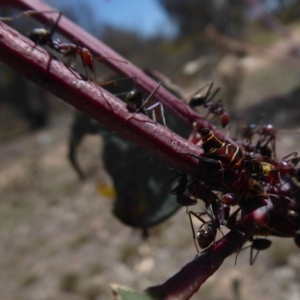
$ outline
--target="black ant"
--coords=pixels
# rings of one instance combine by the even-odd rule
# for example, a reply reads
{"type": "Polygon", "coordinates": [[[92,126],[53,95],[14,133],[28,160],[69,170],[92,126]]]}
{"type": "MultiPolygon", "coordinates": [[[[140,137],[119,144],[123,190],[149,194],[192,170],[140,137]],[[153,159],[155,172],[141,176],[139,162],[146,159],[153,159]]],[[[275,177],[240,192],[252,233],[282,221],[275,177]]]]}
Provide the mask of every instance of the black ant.
{"type": "Polygon", "coordinates": [[[198,204],[197,203],[197,199],[201,199],[205,204],[206,207],[212,206],[213,211],[217,211],[216,204],[219,200],[218,196],[202,181],[197,180],[194,178],[189,182],[188,175],[176,170],[171,170],[177,174],[177,175],[168,181],[174,180],[178,178],[178,185],[170,191],[170,193],[177,196],[176,199],[177,203],[181,206],[185,206],[186,207],[198,204]],[[188,194],[184,193],[188,190],[188,194]]]}
{"type": "Polygon", "coordinates": [[[178,185],[177,185],[169,192],[172,194],[176,196],[176,200],[178,204],[178,205],[182,206],[186,206],[186,207],[197,204],[197,200],[190,197],[189,195],[185,194],[186,191],[191,184],[190,182],[189,184],[189,179],[188,175],[174,169],[170,168],[172,172],[174,172],[176,175],[169,179],[164,181],[163,185],[174,180],[178,179],[178,185]]]}
{"type": "Polygon", "coordinates": [[[194,242],[197,250],[199,254],[199,250],[197,245],[196,242],[196,239],[200,249],[204,249],[211,245],[215,240],[218,228],[222,233],[221,229],[221,225],[218,219],[215,215],[213,211],[211,206],[209,206],[209,210],[205,208],[204,209],[205,213],[198,213],[198,214],[192,211],[189,211],[189,216],[190,222],[192,229],[194,242]],[[195,217],[203,223],[199,228],[196,235],[195,232],[193,223],[191,215],[195,217]],[[201,216],[205,215],[205,214],[209,216],[210,220],[211,221],[205,221],[201,216]]]}
{"type": "Polygon", "coordinates": [[[176,199],[177,203],[181,206],[186,206],[186,207],[197,204],[197,200],[192,198],[188,195],[184,194],[187,189],[189,185],[188,180],[188,176],[185,174],[179,174],[179,176],[180,176],[178,180],[179,184],[173,189],[170,192],[171,194],[176,195],[176,199]]]}
{"type": "Polygon", "coordinates": [[[95,82],[97,82],[97,79],[95,67],[95,60],[98,60],[106,58],[115,60],[127,63],[126,61],[100,56],[102,57],[94,58],[89,49],[81,47],[77,44],[72,43],[68,42],[63,42],[58,39],[54,39],[53,36],[55,30],[62,16],[62,12],[54,10],[46,11],[36,11],[28,10],[11,17],[4,17],[0,18],[0,20],[5,21],[11,21],[19,18],[25,16],[29,16],[37,14],[48,13],[57,13],[58,16],[50,31],[45,28],[36,28],[28,33],[28,38],[38,45],[47,46],[65,57],[70,57],[71,61],[75,62],[76,56],[80,56],[85,72],[86,77],[88,78],[88,69],[93,73],[95,78],[95,82]]]}
{"type": "Polygon", "coordinates": [[[211,102],[211,101],[217,94],[220,90],[220,88],[216,88],[213,92],[212,90],[213,86],[213,82],[212,82],[208,84],[207,84],[199,90],[197,94],[189,100],[189,105],[192,107],[202,106],[206,108],[208,111],[207,117],[210,114],[220,117],[221,124],[223,128],[226,127],[229,122],[229,115],[226,111],[222,102],[222,100],[219,100],[215,103],[211,102]],[[207,87],[208,85],[208,90],[204,96],[200,93],[203,89],[207,87]]]}
{"type": "Polygon", "coordinates": [[[148,112],[152,110],[152,118],[156,123],[156,115],[154,109],[159,106],[161,118],[164,126],[166,127],[166,123],[164,114],[164,110],[163,106],[161,102],[158,102],[148,107],[145,106],[148,102],[153,96],[161,85],[161,81],[147,98],[144,101],[142,93],[140,90],[135,89],[128,93],[125,100],[127,102],[128,110],[134,113],[126,119],[126,121],[132,118],[135,114],[139,112],[143,114],[148,116],[148,112]]]}
{"type": "Polygon", "coordinates": [[[259,251],[262,251],[267,249],[271,246],[272,242],[270,240],[263,238],[257,238],[253,239],[253,237],[249,240],[251,243],[251,245],[247,247],[243,248],[244,249],[250,247],[250,262],[249,260],[250,265],[253,265],[259,253],[259,251]],[[257,250],[256,254],[254,256],[253,254],[253,250],[257,250]]]}

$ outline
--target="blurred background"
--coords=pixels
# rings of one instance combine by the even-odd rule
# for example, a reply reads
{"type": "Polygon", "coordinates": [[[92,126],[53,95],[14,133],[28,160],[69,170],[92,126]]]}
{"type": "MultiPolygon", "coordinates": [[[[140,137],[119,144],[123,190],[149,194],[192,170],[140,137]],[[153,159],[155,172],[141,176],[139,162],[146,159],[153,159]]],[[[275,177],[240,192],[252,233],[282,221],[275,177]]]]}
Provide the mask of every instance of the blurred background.
{"type": "MultiPolygon", "coordinates": [[[[100,125],[86,122],[82,127],[93,124],[80,135],[76,129],[81,126],[75,109],[33,84],[1,63],[0,90],[0,186],[2,195],[0,202],[0,285],[2,299],[89,299],[110,299],[109,283],[116,282],[140,290],[163,282],[194,257],[196,253],[188,218],[184,209],[179,210],[172,218],[167,218],[179,209],[173,204],[168,204],[169,211],[158,217],[156,207],[148,220],[140,211],[138,221],[132,222],[116,213],[116,190],[112,182],[117,179],[107,174],[108,162],[102,161],[103,135],[109,140],[111,136],[100,125]],[[84,182],[80,179],[67,158],[73,136],[78,138],[76,157],[84,174],[84,182]]],[[[300,93],[300,0],[231,0],[227,1],[171,0],[88,0],[68,1],[48,0],[48,4],[58,10],[142,69],[159,71],[159,81],[163,79],[168,87],[179,86],[182,98],[194,93],[211,80],[221,91],[219,95],[230,115],[230,125],[223,131],[237,138],[242,128],[251,123],[259,125],[272,124],[277,128],[277,154],[279,158],[299,149],[300,93]]],[[[272,239],[273,246],[260,254],[254,266],[249,266],[249,249],[241,252],[234,266],[235,256],[229,257],[218,271],[205,284],[194,299],[300,299],[300,263],[299,250],[290,239],[272,239]]],[[[29,30],[48,24],[40,24],[28,16],[9,23],[25,35],[29,30]]],[[[97,61],[97,73],[100,81],[115,75],[97,61]]],[[[10,16],[18,12],[14,8],[0,7],[1,16],[10,16]]],[[[128,175],[127,171],[133,163],[124,159],[127,169],[117,172],[120,180],[128,175]]],[[[156,181],[163,182],[168,174],[167,166],[163,166],[163,175],[156,181]]],[[[148,164],[153,159],[146,153],[137,166],[142,166],[144,158],[148,164]]],[[[122,89],[128,92],[134,87],[130,81],[122,89]]],[[[81,62],[77,59],[76,69],[84,74],[81,62]]],[[[175,195],[167,199],[175,204],[175,195]]],[[[118,153],[112,159],[118,164],[118,153]]],[[[188,128],[182,135],[188,137],[188,128]]],[[[125,200],[119,195],[122,206],[125,200]]],[[[63,41],[64,37],[54,34],[63,41]]],[[[163,194],[163,201],[169,196],[163,194]]],[[[159,202],[160,196],[154,195],[159,202]]],[[[61,60],[67,61],[54,53],[61,60]]]]}

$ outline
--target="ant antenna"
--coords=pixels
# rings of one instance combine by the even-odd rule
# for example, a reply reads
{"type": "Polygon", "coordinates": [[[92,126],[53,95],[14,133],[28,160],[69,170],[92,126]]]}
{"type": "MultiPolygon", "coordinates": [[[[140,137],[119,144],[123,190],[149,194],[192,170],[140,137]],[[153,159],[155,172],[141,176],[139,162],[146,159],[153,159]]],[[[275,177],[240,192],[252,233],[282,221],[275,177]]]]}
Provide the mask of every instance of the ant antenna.
{"type": "MultiPolygon", "coordinates": [[[[12,21],[16,19],[23,18],[21,17],[28,16],[37,14],[48,13],[57,13],[59,14],[58,21],[63,13],[57,10],[41,11],[27,10],[14,15],[15,16],[7,17],[0,17],[0,20],[3,21],[12,21]]],[[[56,23],[58,23],[57,21],[56,23]]]]}

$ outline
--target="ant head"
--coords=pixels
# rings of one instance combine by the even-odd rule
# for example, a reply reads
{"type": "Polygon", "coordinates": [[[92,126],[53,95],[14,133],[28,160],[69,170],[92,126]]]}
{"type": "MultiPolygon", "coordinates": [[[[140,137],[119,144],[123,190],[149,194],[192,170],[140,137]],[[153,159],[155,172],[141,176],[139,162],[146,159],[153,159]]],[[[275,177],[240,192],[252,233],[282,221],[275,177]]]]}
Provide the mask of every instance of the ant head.
{"type": "Polygon", "coordinates": [[[51,36],[50,32],[47,29],[43,28],[37,28],[32,31],[28,33],[28,38],[35,43],[39,45],[46,45],[49,40],[51,36]]]}
{"type": "Polygon", "coordinates": [[[207,128],[203,128],[201,131],[201,136],[204,137],[208,135],[210,135],[208,134],[212,131],[211,130],[207,128]]]}
{"type": "Polygon", "coordinates": [[[143,96],[141,91],[135,89],[128,93],[126,97],[126,100],[132,104],[137,108],[138,108],[142,105],[143,101],[143,96]]]}
{"type": "Polygon", "coordinates": [[[257,133],[262,135],[266,135],[273,136],[275,137],[276,133],[276,130],[274,126],[270,124],[261,126],[257,129],[257,133]]]}

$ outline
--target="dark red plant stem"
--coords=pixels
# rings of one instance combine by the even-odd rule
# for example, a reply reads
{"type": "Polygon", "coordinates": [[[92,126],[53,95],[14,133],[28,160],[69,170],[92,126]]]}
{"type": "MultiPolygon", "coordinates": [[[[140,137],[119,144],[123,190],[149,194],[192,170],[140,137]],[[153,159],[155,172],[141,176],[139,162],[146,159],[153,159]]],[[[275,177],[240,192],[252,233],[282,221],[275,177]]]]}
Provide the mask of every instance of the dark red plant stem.
{"type": "Polygon", "coordinates": [[[126,120],[131,115],[128,111],[124,103],[94,83],[82,79],[79,74],[61,62],[53,58],[44,50],[5,24],[0,21],[0,60],[17,70],[36,83],[83,112],[110,128],[113,133],[117,133],[148,149],[152,152],[160,156],[169,163],[192,175],[197,175],[199,166],[197,159],[179,153],[186,152],[198,155],[202,152],[200,148],[190,143],[169,130],[141,114],[136,114],[132,119],[126,120]]]}
{"type": "Polygon", "coordinates": [[[160,285],[148,288],[146,291],[157,300],[184,300],[189,299],[198,291],[201,286],[221,265],[226,257],[227,257],[240,249],[244,242],[248,240],[253,234],[257,224],[261,224],[266,220],[268,212],[272,209],[272,205],[270,201],[260,202],[260,205],[264,205],[249,213],[236,225],[236,230],[232,230],[208,249],[199,255],[192,261],[187,264],[176,274],[170,278],[164,283],[160,285]]]}
{"type": "Polygon", "coordinates": [[[267,200],[256,204],[261,207],[249,213],[241,220],[237,224],[235,229],[231,231],[213,245],[199,255],[192,261],[187,264],[176,274],[170,278],[164,283],[160,285],[148,288],[146,292],[153,296],[157,300],[183,300],[190,299],[199,289],[204,282],[215,272],[219,269],[226,257],[239,250],[243,243],[249,239],[253,234],[257,225],[264,223],[267,217],[268,212],[273,208],[271,201],[267,200]]]}
{"type": "MultiPolygon", "coordinates": [[[[86,32],[75,24],[66,18],[62,17],[57,27],[57,31],[72,40],[72,39],[76,38],[80,45],[84,46],[90,50],[95,57],[101,56],[124,60],[127,61],[126,59],[115,52],[102,42],[86,32]]],[[[212,129],[219,138],[228,140],[233,143],[231,139],[220,132],[213,126],[188,106],[180,101],[172,94],[164,88],[159,88],[155,94],[155,98],[162,103],[188,124],[198,123],[198,128],[201,129],[205,127],[212,129]]],[[[101,61],[115,70],[119,73],[127,77],[135,77],[140,88],[149,93],[155,89],[157,83],[138,68],[129,62],[127,65],[114,60],[105,58],[101,61]]],[[[54,9],[42,2],[37,0],[5,0],[3,4],[9,5],[24,10],[35,10],[37,11],[52,10],[54,9]]],[[[54,17],[50,14],[43,14],[39,15],[33,15],[33,17],[48,23],[54,17]]]]}

